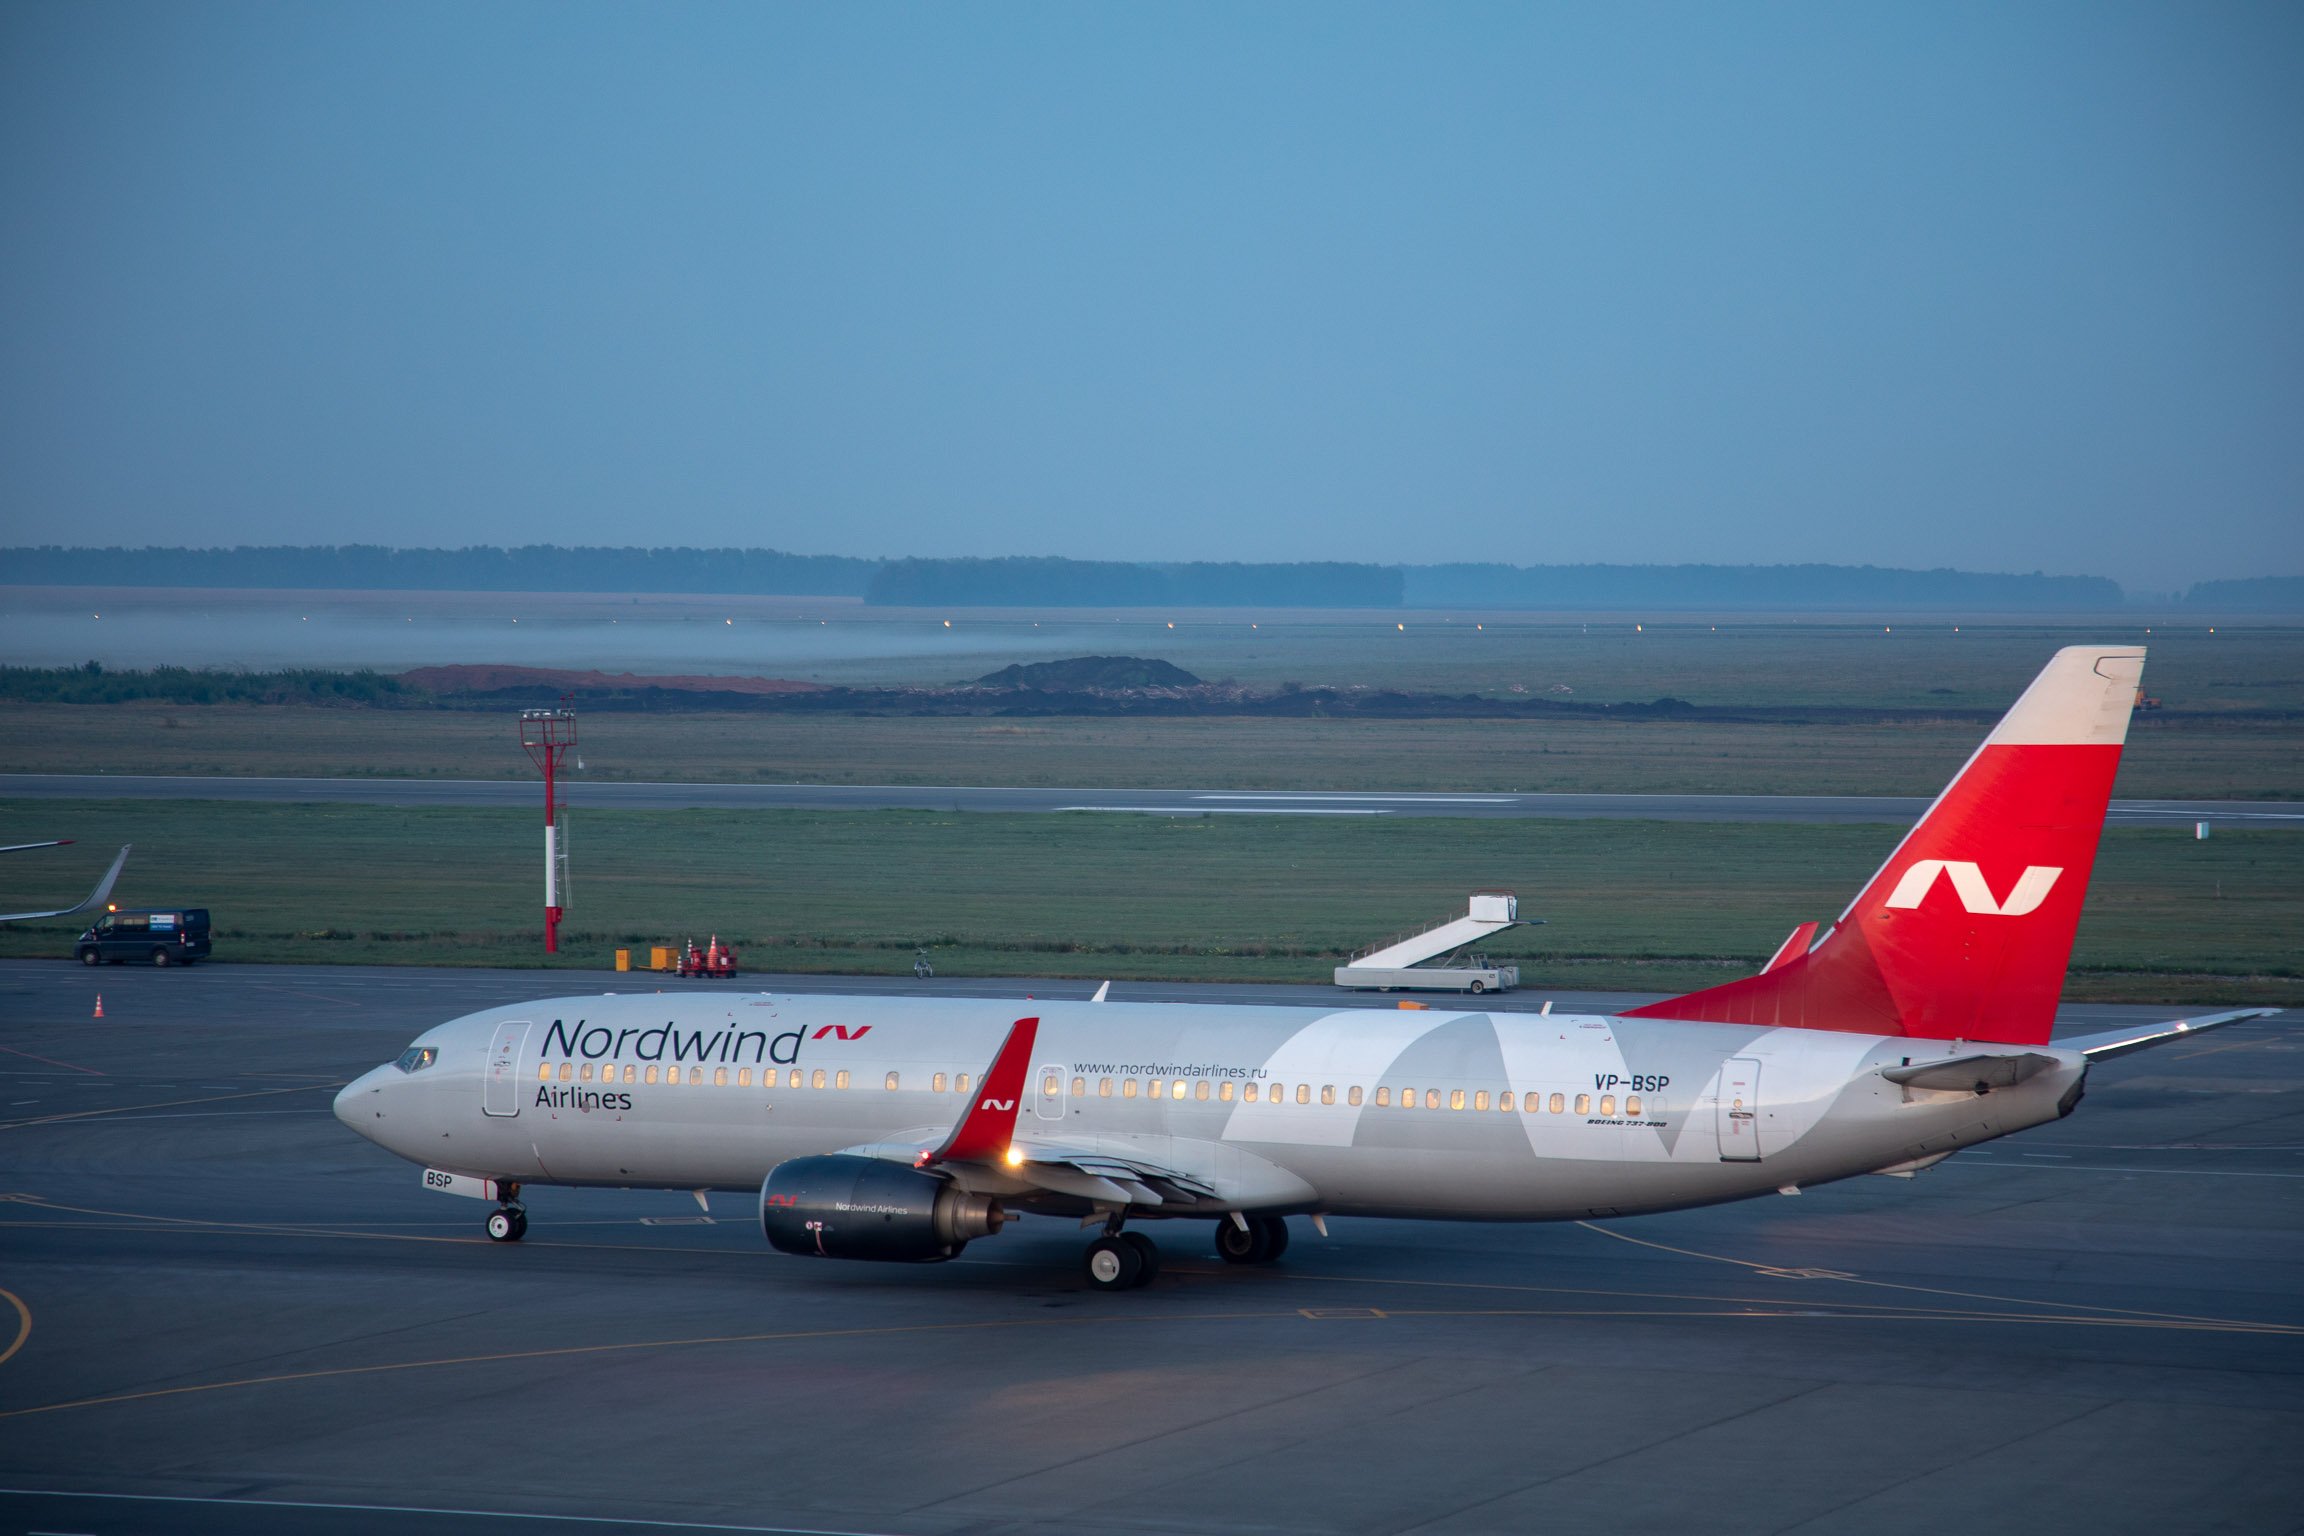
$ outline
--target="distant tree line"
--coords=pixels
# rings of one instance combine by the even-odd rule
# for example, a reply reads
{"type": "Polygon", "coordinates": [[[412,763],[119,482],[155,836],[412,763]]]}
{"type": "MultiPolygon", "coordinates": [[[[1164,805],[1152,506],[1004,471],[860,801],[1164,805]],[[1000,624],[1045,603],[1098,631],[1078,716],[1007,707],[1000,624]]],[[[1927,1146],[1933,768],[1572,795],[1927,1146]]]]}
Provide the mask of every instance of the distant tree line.
{"type": "Polygon", "coordinates": [[[845,557],[796,555],[769,549],[627,548],[536,545],[509,548],[397,549],[370,545],[123,549],[43,547],[0,549],[0,582],[14,585],[364,590],[538,591],[860,596],[881,562],[845,557]]]}
{"type": "MultiPolygon", "coordinates": [[[[2113,609],[2124,605],[2122,588],[2108,578],[1827,565],[1509,565],[1483,562],[1391,567],[1339,562],[1253,563],[1137,563],[1038,558],[876,560],[753,549],[562,547],[411,549],[348,545],[114,549],[47,546],[0,549],[0,584],[33,586],[226,587],[263,589],[541,591],[847,596],[887,606],[1262,607],[1420,607],[1504,610],[1933,610],[1992,612],[2113,609]]],[[[2186,606],[2217,611],[2304,612],[2304,576],[2200,582],[2182,599],[2186,606]]]]}
{"type": "Polygon", "coordinates": [[[1400,568],[1330,562],[1271,564],[1210,563],[1146,564],[1025,557],[987,559],[902,559],[883,564],[865,590],[866,603],[891,606],[1398,607],[1406,581],[1400,568]]]}
{"type": "Polygon", "coordinates": [[[1406,568],[1408,606],[1546,610],[1801,609],[2026,611],[2119,608],[2125,597],[2118,583],[2100,577],[2024,575],[1813,564],[1766,566],[1674,565],[1574,565],[1519,567],[1497,564],[1448,564],[1406,568]]]}
{"type": "Polygon", "coordinates": [[[2185,596],[2185,606],[2220,612],[2259,612],[2304,613],[2304,575],[2211,581],[2195,584],[2185,596]]]}

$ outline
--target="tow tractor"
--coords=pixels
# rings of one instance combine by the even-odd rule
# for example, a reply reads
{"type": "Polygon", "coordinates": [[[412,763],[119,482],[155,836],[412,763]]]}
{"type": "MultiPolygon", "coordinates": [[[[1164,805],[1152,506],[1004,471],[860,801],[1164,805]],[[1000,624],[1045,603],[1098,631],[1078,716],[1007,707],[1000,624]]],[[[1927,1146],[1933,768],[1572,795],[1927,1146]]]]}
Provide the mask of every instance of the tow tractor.
{"type": "Polygon", "coordinates": [[[689,939],[675,966],[676,974],[682,977],[711,977],[732,978],[738,974],[736,954],[732,948],[719,945],[717,936],[713,935],[708,946],[701,950],[689,939]]]}

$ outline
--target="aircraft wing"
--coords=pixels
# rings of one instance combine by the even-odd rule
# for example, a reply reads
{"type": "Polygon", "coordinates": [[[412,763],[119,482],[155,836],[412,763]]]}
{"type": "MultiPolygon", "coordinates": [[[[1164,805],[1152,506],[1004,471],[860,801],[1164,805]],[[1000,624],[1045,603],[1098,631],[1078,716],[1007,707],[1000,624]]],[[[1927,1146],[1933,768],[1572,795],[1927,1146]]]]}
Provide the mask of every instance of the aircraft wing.
{"type": "Polygon", "coordinates": [[[940,1169],[968,1190],[1017,1200],[1052,1195],[1072,1207],[1101,1211],[1131,1207],[1168,1210],[1204,1209],[1209,1213],[1301,1205],[1317,1196],[1298,1176],[1242,1150],[1195,1138],[1158,1137],[1098,1136],[1088,1143],[1018,1125],[1038,1019],[1025,1017],[1014,1022],[967,1108],[949,1131],[844,1148],[843,1153],[940,1169]]]}
{"type": "Polygon", "coordinates": [[[2130,1028],[2055,1039],[2050,1043],[2057,1048],[2082,1051],[2091,1062],[2113,1058],[2192,1034],[2238,1022],[2272,1016],[2282,1012],[2280,1008],[2253,1008],[2196,1017],[2137,1025],[2130,1028]]]}
{"type": "MultiPolygon", "coordinates": [[[[132,845],[124,845],[108,870],[88,897],[76,905],[56,910],[0,914],[0,923],[33,920],[71,915],[100,906],[106,901],[128,858],[132,845]]],[[[27,847],[51,846],[36,844],[27,847]]]]}

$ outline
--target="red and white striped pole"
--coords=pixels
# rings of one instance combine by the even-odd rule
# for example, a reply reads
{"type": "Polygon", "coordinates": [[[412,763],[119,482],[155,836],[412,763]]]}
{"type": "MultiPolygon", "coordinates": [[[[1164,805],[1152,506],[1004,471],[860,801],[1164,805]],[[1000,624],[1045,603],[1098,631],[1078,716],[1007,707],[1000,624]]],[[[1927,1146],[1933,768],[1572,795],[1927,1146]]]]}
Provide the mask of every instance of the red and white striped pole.
{"type": "Polygon", "coordinates": [[[523,710],[520,721],[522,746],[543,771],[545,790],[545,945],[547,953],[558,953],[558,930],[563,911],[559,886],[560,856],[557,819],[556,778],[559,756],[575,744],[577,735],[575,711],[564,707],[556,710],[523,710]]]}
{"type": "Polygon", "coordinates": [[[558,888],[556,807],[555,802],[555,775],[557,752],[556,748],[545,751],[543,768],[545,788],[545,946],[548,953],[558,953],[558,929],[563,910],[560,904],[558,888]]]}

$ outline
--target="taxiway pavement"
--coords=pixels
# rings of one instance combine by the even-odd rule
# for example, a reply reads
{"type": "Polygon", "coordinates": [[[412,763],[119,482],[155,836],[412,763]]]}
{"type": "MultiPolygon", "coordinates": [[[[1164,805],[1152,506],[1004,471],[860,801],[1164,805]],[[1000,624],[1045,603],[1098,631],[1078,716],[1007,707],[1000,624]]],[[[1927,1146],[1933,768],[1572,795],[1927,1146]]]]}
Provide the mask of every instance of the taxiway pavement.
{"type": "MultiPolygon", "coordinates": [[[[1155,1228],[1168,1264],[1148,1290],[1095,1295],[1078,1278],[1079,1231],[1029,1219],[944,1266],[831,1265],[767,1251],[745,1197],[661,1192],[530,1191],[531,1235],[516,1246],[480,1237],[481,1205],[423,1191],[416,1170],[347,1132],[329,1113],[334,1089],[439,1020],[485,1005],[636,984],[607,974],[229,966],[160,971],[13,960],[0,974],[0,1532],[591,1532],[721,1529],[943,1536],[1075,1532],[1448,1533],[1578,1529],[1823,1533],[2296,1531],[2304,1509],[2304,1034],[2278,1016],[2098,1066],[2074,1117],[1961,1155],[1915,1180],[1868,1178],[1700,1212],[1536,1227],[1337,1221],[1324,1241],[1301,1221],[1279,1266],[1233,1270],[1207,1254],[1205,1223],[1155,1228]]],[[[1313,989],[1120,986],[1120,995],[1384,1004],[1313,989]]],[[[1087,992],[1076,982],[924,983],[994,1005],[1087,992]]],[[[2173,1011],[2085,1008],[2070,1028],[2173,1011]]],[[[888,980],[811,978],[822,990],[897,990],[888,980]]],[[[798,989],[799,978],[747,978],[733,990],[798,989]]]]}
{"type": "MultiPolygon", "coordinates": [[[[922,810],[1018,814],[1099,812],[1183,816],[1250,815],[1670,820],[1799,823],[1914,822],[1930,803],[1926,798],[1887,796],[1598,794],[1101,789],[721,783],[656,783],[562,779],[570,804],[601,809],[653,810],[684,809],[922,810]]],[[[531,806],[537,785],[527,780],[0,774],[0,798],[178,799],[420,806],[531,806]]],[[[2274,801],[2121,800],[2112,803],[2109,820],[2122,825],[2175,825],[2203,821],[2238,826],[2304,829],[2304,805],[2274,801]]]]}

